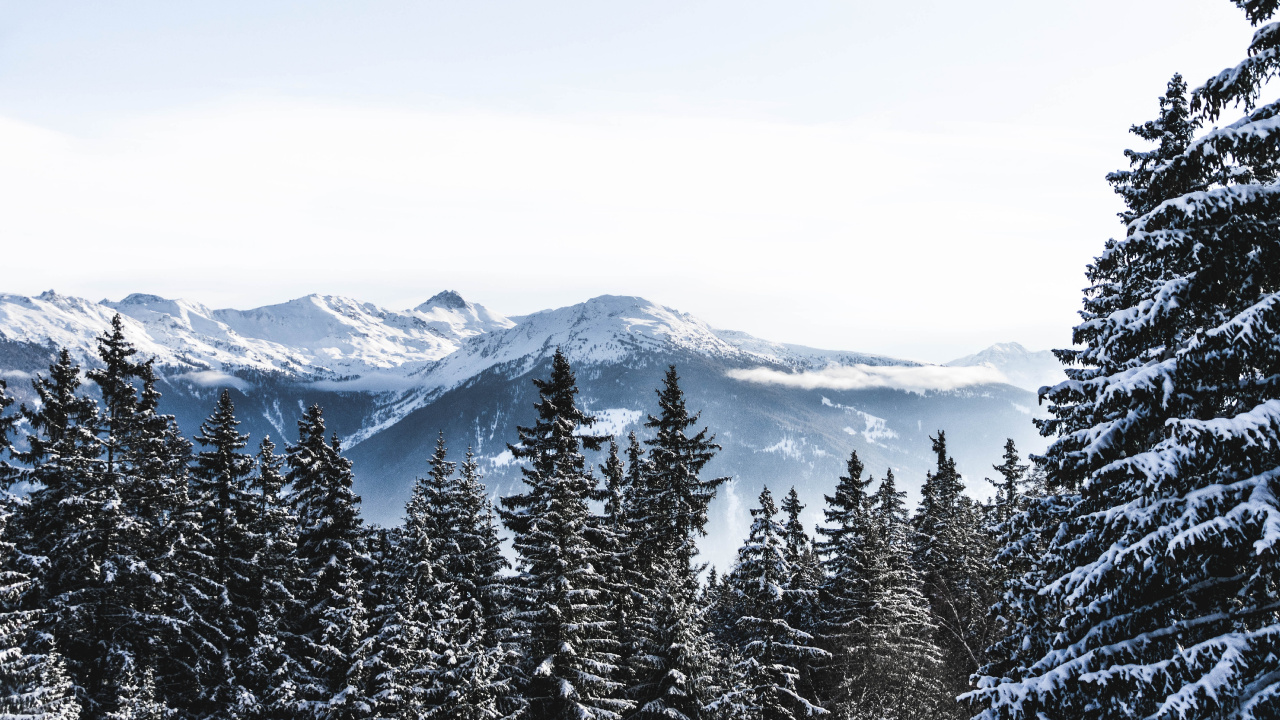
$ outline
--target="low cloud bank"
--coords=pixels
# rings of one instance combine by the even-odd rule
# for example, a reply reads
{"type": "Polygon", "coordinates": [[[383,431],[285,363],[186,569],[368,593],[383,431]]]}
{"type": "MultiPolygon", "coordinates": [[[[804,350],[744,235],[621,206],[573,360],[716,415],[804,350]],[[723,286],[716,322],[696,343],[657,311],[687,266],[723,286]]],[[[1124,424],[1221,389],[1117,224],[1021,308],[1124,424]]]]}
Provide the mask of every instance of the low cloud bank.
{"type": "Polygon", "coordinates": [[[792,373],[762,367],[728,370],[727,375],[735,380],[807,389],[854,390],[888,388],[920,393],[931,391],[948,391],[976,385],[1008,382],[1007,378],[997,369],[987,366],[961,367],[927,366],[879,366],[855,365],[829,367],[822,370],[792,373]]]}

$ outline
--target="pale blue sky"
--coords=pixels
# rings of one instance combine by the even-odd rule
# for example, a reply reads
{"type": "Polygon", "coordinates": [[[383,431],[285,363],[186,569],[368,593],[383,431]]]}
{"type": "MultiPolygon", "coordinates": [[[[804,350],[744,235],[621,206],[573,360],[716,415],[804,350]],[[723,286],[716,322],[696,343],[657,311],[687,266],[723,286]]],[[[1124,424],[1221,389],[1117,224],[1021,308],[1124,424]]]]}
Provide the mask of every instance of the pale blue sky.
{"type": "Polygon", "coordinates": [[[637,294],[770,339],[943,361],[1007,339],[1042,348],[1068,342],[1086,262],[1118,228],[1104,173],[1122,165],[1128,125],[1150,118],[1169,75],[1181,70],[1192,84],[1238,60],[1252,30],[1228,0],[1130,0],[922,2],[295,2],[0,2],[0,233],[9,270],[0,291],[34,293],[50,288],[94,298],[144,291],[245,308],[312,292],[346,294],[400,309],[448,287],[508,315],[575,302],[600,293],[637,294]]]}

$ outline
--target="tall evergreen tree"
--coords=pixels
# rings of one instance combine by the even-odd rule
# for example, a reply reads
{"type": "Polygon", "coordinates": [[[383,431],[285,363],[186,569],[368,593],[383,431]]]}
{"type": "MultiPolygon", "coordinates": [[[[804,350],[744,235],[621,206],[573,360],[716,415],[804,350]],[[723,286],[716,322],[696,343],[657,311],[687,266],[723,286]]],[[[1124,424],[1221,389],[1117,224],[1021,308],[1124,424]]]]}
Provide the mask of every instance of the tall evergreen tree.
{"type": "Polygon", "coordinates": [[[1012,517],[1021,511],[1022,500],[1024,496],[1024,481],[1029,465],[1021,463],[1014,439],[1008,438],[1005,445],[1002,464],[993,466],[1001,478],[993,483],[996,487],[996,494],[992,507],[992,521],[998,526],[1010,521],[1012,517]]]}
{"type": "Polygon", "coordinates": [[[948,715],[956,703],[944,696],[939,676],[941,661],[939,649],[933,642],[934,635],[928,602],[921,592],[921,579],[912,562],[912,534],[904,502],[905,493],[897,490],[893,474],[890,469],[870,501],[871,531],[868,541],[870,564],[867,570],[867,600],[861,620],[862,630],[853,651],[854,659],[845,690],[840,697],[840,715],[854,720],[927,720],[948,715]]]}
{"type": "Polygon", "coordinates": [[[12,523],[17,565],[34,579],[25,590],[23,605],[27,610],[41,610],[40,626],[63,652],[76,698],[83,706],[94,707],[101,699],[90,673],[98,660],[92,611],[96,608],[92,595],[101,560],[96,532],[102,526],[92,521],[94,480],[101,467],[97,433],[99,418],[96,403],[80,393],[81,371],[64,348],[50,367],[48,376],[38,375],[32,383],[39,402],[35,409],[22,407],[20,412],[31,428],[26,439],[27,450],[16,456],[27,469],[22,476],[33,486],[26,503],[19,505],[12,523]]]}
{"type": "MultiPolygon", "coordinates": [[[[985,649],[990,644],[991,624],[988,612],[996,593],[990,582],[988,565],[995,551],[984,528],[981,508],[963,492],[964,487],[953,458],[948,454],[945,435],[941,430],[932,443],[937,459],[937,468],[928,474],[922,490],[921,507],[915,518],[915,564],[922,574],[924,592],[929,601],[937,634],[936,641],[943,653],[943,689],[948,696],[954,697],[970,689],[969,677],[985,663],[985,649]]],[[[957,718],[964,713],[959,705],[950,703],[948,714],[957,718]]]]}
{"type": "Polygon", "coordinates": [[[255,551],[249,602],[257,622],[247,661],[240,675],[247,690],[249,706],[239,713],[255,720],[292,720],[298,716],[298,689],[304,672],[290,651],[300,646],[299,639],[288,632],[291,619],[302,616],[298,595],[304,586],[297,555],[297,521],[285,492],[284,458],[275,454],[275,446],[269,437],[263,437],[256,456],[256,471],[250,479],[250,489],[256,496],[257,508],[254,513],[251,537],[255,551]]]}
{"type": "Polygon", "coordinates": [[[693,433],[700,415],[689,413],[675,366],[670,366],[658,393],[659,415],[647,417],[646,426],[654,432],[643,468],[637,467],[636,484],[631,488],[630,529],[634,544],[630,557],[642,591],[635,626],[638,643],[634,694],[638,702],[637,717],[656,717],[696,720],[713,699],[709,672],[715,666],[710,636],[696,602],[699,568],[694,562],[698,537],[705,534],[708,505],[725,478],[703,479],[700,473],[719,449],[706,427],[693,433]]]}
{"type": "Polygon", "coordinates": [[[739,550],[737,563],[728,579],[741,614],[736,621],[741,656],[737,670],[741,677],[740,683],[712,706],[729,706],[735,715],[762,720],[789,720],[828,712],[801,693],[799,665],[827,656],[825,651],[815,646],[811,635],[790,625],[786,618],[788,606],[798,591],[789,587],[792,571],[787,559],[784,528],[776,519],[778,509],[767,486],[760,494],[759,507],[751,510],[753,521],[748,538],[739,550]]]}
{"type": "Polygon", "coordinates": [[[291,620],[289,630],[298,645],[295,653],[304,675],[298,689],[299,705],[312,717],[322,720],[353,720],[367,716],[373,710],[370,701],[364,697],[364,662],[367,651],[367,620],[364,612],[358,569],[367,561],[363,548],[358,496],[352,492],[351,463],[341,455],[337,436],[326,442],[323,414],[319,406],[312,405],[299,422],[299,442],[289,448],[287,480],[292,487],[291,501],[298,523],[297,556],[301,567],[300,614],[291,620]]]}
{"type": "Polygon", "coordinates": [[[1280,24],[1271,21],[1280,6],[1275,0],[1237,0],[1257,29],[1245,60],[1206,82],[1187,103],[1180,77],[1169,85],[1158,120],[1134,129],[1139,136],[1159,143],[1150,152],[1129,154],[1133,169],[1110,177],[1129,205],[1123,239],[1111,241],[1088,271],[1090,285],[1073,339],[1082,349],[1059,351],[1070,380],[1048,391],[1052,416],[1041,431],[1057,437],[1043,460],[1049,486],[1062,509],[1046,528],[1047,556],[1056,560],[1035,577],[1042,604],[1027,611],[1027,645],[1043,652],[1016,658],[1008,675],[985,677],[976,696],[985,717],[1023,717],[1040,712],[1087,719],[1125,715],[1152,718],[1268,718],[1280,715],[1280,658],[1275,603],[1277,505],[1273,491],[1280,463],[1280,195],[1275,182],[1279,156],[1274,129],[1280,103],[1257,104],[1263,85],[1280,67],[1280,24]],[[1214,121],[1231,105],[1243,105],[1244,117],[1195,138],[1198,123],[1214,121]]]}
{"type": "Polygon", "coordinates": [[[825,572],[819,594],[822,620],[816,631],[820,645],[830,654],[830,658],[818,672],[815,683],[818,695],[835,707],[841,707],[851,688],[852,677],[860,671],[857,666],[863,662],[855,653],[856,649],[865,645],[866,619],[870,604],[872,564],[874,560],[872,508],[867,489],[872,480],[862,478],[864,467],[854,450],[846,463],[846,473],[839,478],[833,495],[825,496],[824,519],[827,524],[817,527],[817,533],[822,539],[815,545],[825,572]]]}
{"type": "MultiPolygon", "coordinates": [[[[4,380],[0,378],[0,458],[11,455],[14,451],[11,445],[20,416],[7,412],[14,402],[8,393],[7,385],[4,380]]],[[[0,459],[0,486],[7,486],[20,476],[20,471],[6,460],[0,459]]]]}
{"type": "Polygon", "coordinates": [[[618,644],[602,598],[604,558],[586,536],[591,514],[587,501],[596,494],[596,481],[587,471],[581,448],[599,449],[604,438],[578,433],[595,423],[576,403],[577,385],[568,361],[558,348],[552,359],[550,379],[534,381],[539,393],[535,425],[518,428],[520,443],[509,447],[514,456],[526,462],[521,469],[528,489],[523,493],[504,498],[501,517],[513,535],[513,546],[519,560],[517,582],[520,604],[513,614],[512,625],[524,652],[520,681],[529,716],[550,720],[612,720],[628,709],[629,703],[616,697],[617,684],[612,678],[618,663],[618,644]]]}
{"type": "Polygon", "coordinates": [[[223,717],[237,715],[250,693],[241,674],[245,669],[260,624],[254,606],[259,580],[254,563],[257,550],[253,533],[258,502],[249,492],[248,479],[254,468],[254,457],[241,452],[247,445],[248,435],[239,432],[230,393],[224,389],[213,413],[201,426],[195,440],[206,449],[197,454],[192,480],[192,493],[198,509],[202,535],[210,544],[202,553],[213,561],[205,571],[208,578],[221,592],[202,603],[203,617],[216,631],[210,639],[218,646],[221,662],[211,665],[212,676],[202,678],[202,689],[213,713],[223,717]]]}
{"type": "MultiPolygon", "coordinates": [[[[30,578],[15,570],[0,570],[0,718],[43,720],[74,720],[80,716],[80,706],[76,701],[60,655],[38,631],[39,610],[22,610],[19,604],[21,594],[31,583],[30,578]]],[[[14,546],[8,540],[11,511],[6,507],[0,519],[0,530],[7,538],[0,542],[0,567],[10,567],[14,546]]],[[[0,446],[4,445],[3,436],[7,429],[0,420],[0,446]]],[[[11,497],[5,499],[6,505],[19,504],[20,500],[11,497]]]]}

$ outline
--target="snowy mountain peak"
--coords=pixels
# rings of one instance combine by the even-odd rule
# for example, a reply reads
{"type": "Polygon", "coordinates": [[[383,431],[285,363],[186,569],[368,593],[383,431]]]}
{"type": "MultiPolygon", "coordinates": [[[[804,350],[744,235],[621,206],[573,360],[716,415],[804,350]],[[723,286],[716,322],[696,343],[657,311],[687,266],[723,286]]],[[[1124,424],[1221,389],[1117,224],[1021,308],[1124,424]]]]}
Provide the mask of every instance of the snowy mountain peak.
{"type": "Polygon", "coordinates": [[[1053,385],[1066,379],[1061,364],[1051,351],[1030,351],[1017,342],[996,343],[977,353],[950,361],[945,365],[953,367],[968,367],[981,366],[992,367],[1004,374],[1010,384],[1035,392],[1039,388],[1046,385],[1053,385]]]}
{"type": "Polygon", "coordinates": [[[440,308],[457,310],[466,309],[470,304],[462,298],[456,291],[450,290],[445,290],[433,296],[415,309],[426,311],[435,308],[440,308]]]}
{"type": "Polygon", "coordinates": [[[437,331],[451,337],[462,339],[485,333],[511,328],[515,323],[511,320],[480,305],[466,301],[460,294],[452,290],[444,290],[408,312],[418,318],[437,331]]]}

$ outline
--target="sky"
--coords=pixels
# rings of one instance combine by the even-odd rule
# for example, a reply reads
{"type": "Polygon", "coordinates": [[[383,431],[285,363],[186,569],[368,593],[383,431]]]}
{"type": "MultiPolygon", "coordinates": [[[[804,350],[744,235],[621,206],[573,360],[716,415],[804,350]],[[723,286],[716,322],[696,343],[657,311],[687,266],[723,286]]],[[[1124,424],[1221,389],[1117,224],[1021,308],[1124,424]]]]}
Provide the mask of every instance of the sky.
{"type": "Polygon", "coordinates": [[[570,304],[601,294],[637,295],[770,340],[942,362],[1008,340],[1036,349],[1069,346],[1088,261],[1122,228],[1114,215],[1122,208],[1103,178],[1139,143],[1126,129],[1153,116],[1168,78],[1180,70],[1193,86],[1242,58],[1252,29],[1229,0],[1128,0],[920,2],[500,2],[0,2],[0,292],[35,294],[49,289],[97,300],[141,292],[198,300],[213,307],[250,308],[312,293],[347,295],[394,309],[410,308],[446,287],[508,316],[570,304]]]}

